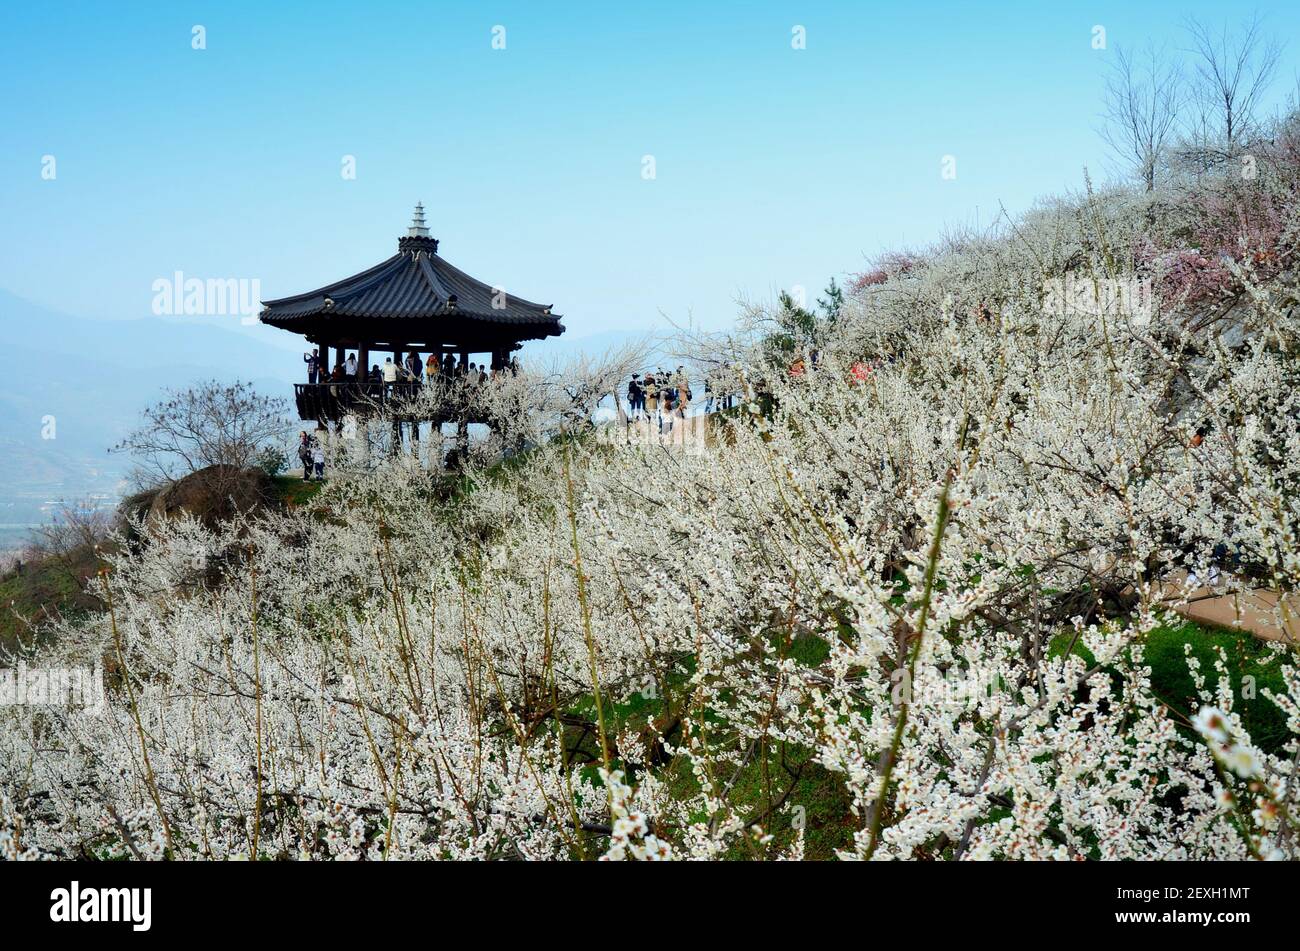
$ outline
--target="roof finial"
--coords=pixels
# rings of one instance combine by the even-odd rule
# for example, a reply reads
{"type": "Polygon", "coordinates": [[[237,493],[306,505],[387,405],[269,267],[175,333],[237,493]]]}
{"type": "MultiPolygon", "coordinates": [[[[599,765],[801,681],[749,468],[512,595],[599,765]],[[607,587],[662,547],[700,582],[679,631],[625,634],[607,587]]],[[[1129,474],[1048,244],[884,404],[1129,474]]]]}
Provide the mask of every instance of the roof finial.
{"type": "Polygon", "coordinates": [[[422,202],[416,202],[412,224],[408,231],[408,236],[413,237],[429,237],[429,230],[426,226],[422,202]]]}

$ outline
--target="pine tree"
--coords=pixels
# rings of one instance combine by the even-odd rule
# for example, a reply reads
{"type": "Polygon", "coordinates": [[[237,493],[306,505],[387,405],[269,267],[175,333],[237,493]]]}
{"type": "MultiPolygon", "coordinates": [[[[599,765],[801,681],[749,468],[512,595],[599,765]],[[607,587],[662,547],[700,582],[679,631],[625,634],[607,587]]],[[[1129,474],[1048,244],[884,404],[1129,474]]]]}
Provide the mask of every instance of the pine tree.
{"type": "Polygon", "coordinates": [[[829,323],[835,322],[839,316],[843,302],[843,292],[833,276],[825,289],[826,299],[818,298],[818,305],[825,320],[829,323]]]}

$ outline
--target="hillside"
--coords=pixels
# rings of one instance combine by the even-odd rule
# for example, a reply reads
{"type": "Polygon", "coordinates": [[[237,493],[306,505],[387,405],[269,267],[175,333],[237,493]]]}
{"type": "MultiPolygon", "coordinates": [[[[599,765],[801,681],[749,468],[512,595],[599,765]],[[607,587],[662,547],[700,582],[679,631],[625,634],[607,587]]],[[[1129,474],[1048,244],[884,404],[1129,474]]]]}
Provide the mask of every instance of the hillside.
{"type": "Polygon", "coordinates": [[[328,439],[330,482],[301,504],[214,526],[174,518],[108,560],[112,611],[54,623],[29,662],[62,667],[105,663],[110,691],[105,715],[16,707],[0,710],[0,814],[32,857],[338,859],[1295,859],[1300,686],[1293,645],[1184,623],[1186,572],[1214,578],[1221,593],[1260,587],[1290,595],[1300,580],[1300,280],[1300,150],[1293,121],[1253,145],[1258,175],[1243,179],[1233,163],[1144,190],[1087,188],[1019,218],[881,261],[851,285],[840,306],[813,314],[790,299],[747,313],[744,334],[679,342],[740,406],[709,418],[707,437],[675,448],[590,423],[593,404],[625,378],[628,364],[584,362],[563,373],[506,375],[483,390],[496,424],[450,471],[382,453],[383,422],[367,448],[345,436],[328,439]]]}

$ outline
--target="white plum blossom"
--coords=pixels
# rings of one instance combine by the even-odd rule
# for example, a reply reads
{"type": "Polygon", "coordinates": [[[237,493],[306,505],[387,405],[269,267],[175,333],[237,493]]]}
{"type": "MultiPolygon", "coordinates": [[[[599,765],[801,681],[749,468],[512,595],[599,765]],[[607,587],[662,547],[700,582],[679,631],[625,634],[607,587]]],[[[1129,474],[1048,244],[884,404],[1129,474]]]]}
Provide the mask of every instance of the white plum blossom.
{"type": "MultiPolygon", "coordinates": [[[[772,331],[781,314],[754,306],[736,335],[682,340],[682,348],[736,404],[708,419],[703,444],[688,452],[590,422],[602,398],[640,364],[628,353],[554,373],[528,369],[488,384],[481,397],[498,426],[468,448],[457,472],[332,441],[331,480],[307,504],[214,528],[186,518],[160,522],[107,558],[100,585],[112,610],[52,622],[22,657],[48,667],[105,665],[109,702],[100,716],[56,707],[0,706],[0,853],[4,858],[397,860],[807,858],[996,860],[1297,858],[1295,759],[1300,741],[1300,684],[1293,644],[1279,643],[1256,663],[1277,676],[1247,701],[1232,650],[1209,662],[1178,657],[1196,692],[1192,705],[1160,694],[1152,641],[1188,608],[1187,574],[1220,564],[1219,590],[1293,591],[1300,582],[1300,292],[1292,259],[1230,279],[1211,301],[1157,253],[1213,222],[1190,189],[1158,201],[1119,190],[1039,209],[998,234],[967,235],[857,287],[812,339],[772,331]],[[1166,289],[1145,319],[1042,307],[1046,279],[1101,280],[1143,267],[1166,289]],[[1278,719],[1268,737],[1246,728],[1264,708],[1278,719]]],[[[1264,171],[1251,184],[1287,210],[1291,248],[1300,225],[1295,179],[1264,171]]]]}

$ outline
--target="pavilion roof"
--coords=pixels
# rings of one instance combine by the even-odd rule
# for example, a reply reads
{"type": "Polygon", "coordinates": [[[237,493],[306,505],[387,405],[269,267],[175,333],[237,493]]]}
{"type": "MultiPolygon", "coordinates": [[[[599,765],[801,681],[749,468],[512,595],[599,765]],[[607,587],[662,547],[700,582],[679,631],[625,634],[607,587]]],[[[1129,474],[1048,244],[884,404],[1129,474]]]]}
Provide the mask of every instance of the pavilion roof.
{"type": "Polygon", "coordinates": [[[436,334],[441,323],[449,330],[476,326],[523,340],[562,334],[560,315],[552,314],[549,305],[535,303],[499,290],[463,272],[438,255],[438,240],[429,236],[424,224],[422,206],[417,205],[415,221],[407,235],[399,239],[398,253],[371,268],[312,291],[265,302],[259,319],[264,323],[302,334],[328,334],[334,328],[351,332],[371,320],[388,335],[409,320],[412,339],[436,334]]]}

